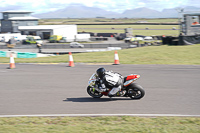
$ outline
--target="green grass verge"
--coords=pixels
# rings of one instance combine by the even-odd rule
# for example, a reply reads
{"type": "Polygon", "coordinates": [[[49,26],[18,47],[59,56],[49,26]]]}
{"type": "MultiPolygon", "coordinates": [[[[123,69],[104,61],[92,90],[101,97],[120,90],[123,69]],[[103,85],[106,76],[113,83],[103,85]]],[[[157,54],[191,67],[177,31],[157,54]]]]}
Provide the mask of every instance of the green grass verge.
{"type": "MultiPolygon", "coordinates": [[[[167,36],[178,36],[179,32],[178,30],[133,30],[133,36],[138,35],[151,36],[155,35],[160,36],[164,35],[167,36]]],[[[107,29],[102,30],[88,29],[79,29],[78,32],[86,32],[101,33],[124,33],[124,30],[105,30],[107,29]]]]}
{"type": "Polygon", "coordinates": [[[136,117],[123,116],[119,117],[28,117],[6,118],[0,118],[0,133],[57,133],[80,133],[78,132],[85,133],[111,133],[111,132],[115,133],[130,132],[135,133],[133,132],[142,133],[196,133],[200,131],[200,118],[190,117],[156,117],[152,118],[148,117],[145,118],[141,117],[136,117]]]}
{"type": "MultiPolygon", "coordinates": [[[[200,65],[200,53],[199,55],[200,48],[200,44],[195,44],[197,45],[177,46],[168,46],[164,45],[160,46],[152,46],[128,49],[118,50],[119,60],[121,64],[164,64],[195,65],[200,65]]],[[[107,51],[105,52],[99,52],[83,53],[73,54],[73,58],[75,63],[113,63],[114,61],[114,51],[107,51]]],[[[30,58],[28,59],[26,58],[15,58],[15,62],[18,63],[68,63],[68,55],[60,55],[56,56],[50,57],[30,58]]],[[[4,57],[0,57],[0,62],[3,63],[9,63],[9,58],[4,57]]]]}
{"type": "Polygon", "coordinates": [[[128,28],[139,29],[147,29],[145,28],[154,29],[172,29],[174,26],[177,30],[179,27],[179,25],[78,25],[78,28],[96,28],[101,29],[105,28],[112,29],[112,28],[117,29],[121,28],[122,29],[128,28]]]}
{"type": "Polygon", "coordinates": [[[121,18],[122,19],[118,18],[113,19],[109,18],[76,18],[78,19],[70,18],[65,18],[61,19],[40,19],[39,22],[40,25],[47,24],[85,24],[102,23],[134,23],[140,21],[152,22],[157,23],[163,23],[167,22],[170,23],[170,22],[174,23],[178,23],[178,19],[176,18],[162,18],[164,19],[160,18],[159,19],[153,18],[153,19],[137,18],[123,18],[125,19],[121,18]]]}
{"type": "MultiPolygon", "coordinates": [[[[130,27],[134,29],[147,29],[145,28],[154,29],[172,29],[173,27],[177,29],[179,29],[179,25],[175,24],[176,25],[163,25],[160,23],[166,23],[164,22],[171,23],[178,23],[178,19],[177,18],[171,19],[143,19],[145,18],[137,19],[119,19],[99,18],[88,18],[76,19],[69,18],[65,19],[41,19],[39,20],[39,24],[41,25],[68,24],[77,24],[78,32],[83,32],[104,33],[124,33],[124,29],[130,27]],[[135,25],[135,24],[126,25],[128,24],[126,23],[134,23],[139,21],[143,21],[147,22],[159,23],[159,25],[148,25],[148,23],[146,25],[142,25],[139,23],[135,25]],[[80,25],[82,24],[90,24],[88,25],[80,25]],[[105,23],[110,23],[110,25],[109,25],[105,23]],[[120,23],[118,24],[116,26],[116,23],[120,23]]],[[[147,36],[156,35],[163,35],[178,36],[179,32],[178,30],[133,30],[133,35],[143,35],[147,36]]]]}
{"type": "Polygon", "coordinates": [[[179,29],[179,26],[177,25],[78,25],[78,32],[85,32],[102,33],[122,33],[126,32],[123,30],[126,28],[133,28],[133,33],[133,35],[143,35],[147,36],[158,35],[163,35],[178,36],[179,32],[179,30],[172,30],[173,27],[177,29],[179,29]],[[134,30],[135,29],[143,29],[143,30],[138,30],[134,30]],[[148,29],[150,30],[144,30],[146,28],[150,28],[148,29]],[[150,29],[158,29],[156,30],[151,30],[150,29]],[[162,30],[164,29],[170,29],[168,30],[162,30]]]}

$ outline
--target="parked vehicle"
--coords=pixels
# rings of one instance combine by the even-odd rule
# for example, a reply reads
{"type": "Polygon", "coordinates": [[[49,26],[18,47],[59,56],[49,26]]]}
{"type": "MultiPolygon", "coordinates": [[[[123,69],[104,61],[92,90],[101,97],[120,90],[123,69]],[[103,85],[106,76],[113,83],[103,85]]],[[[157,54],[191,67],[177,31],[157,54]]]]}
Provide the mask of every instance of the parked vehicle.
{"type": "Polygon", "coordinates": [[[43,41],[42,41],[40,36],[29,36],[25,37],[27,38],[24,43],[27,44],[43,44],[43,41]]]}
{"type": "Polygon", "coordinates": [[[153,37],[149,36],[146,36],[144,39],[144,44],[148,45],[152,45],[154,42],[154,41],[153,37]]]}
{"type": "Polygon", "coordinates": [[[152,37],[154,41],[153,40],[153,45],[161,45],[162,43],[162,36],[152,36],[152,37]]]}
{"type": "Polygon", "coordinates": [[[53,43],[58,42],[56,43],[60,42],[61,38],[62,40],[62,36],[60,35],[51,35],[49,41],[51,43],[53,43]]]}
{"type": "Polygon", "coordinates": [[[71,48],[84,48],[84,45],[77,42],[71,42],[70,45],[71,48]]]}
{"type": "MultiPolygon", "coordinates": [[[[129,75],[124,78],[124,82],[123,87],[115,96],[116,97],[130,97],[132,99],[140,99],[145,95],[145,91],[144,91],[143,87],[135,83],[132,83],[141,77],[139,76],[141,75],[135,74],[131,74],[129,75]]],[[[104,94],[104,96],[108,96],[109,91],[111,91],[111,88],[107,88],[107,91],[102,92],[99,87],[97,80],[98,80],[98,77],[95,72],[90,78],[88,83],[87,92],[91,97],[96,98],[101,98],[104,94]]]]}
{"type": "Polygon", "coordinates": [[[133,45],[135,45],[139,46],[139,44],[144,44],[144,39],[141,37],[132,37],[131,40],[130,40],[133,45]]]}
{"type": "Polygon", "coordinates": [[[61,40],[59,41],[60,43],[73,42],[74,40],[73,36],[63,36],[61,40]]]}
{"type": "Polygon", "coordinates": [[[67,37],[62,37],[62,39],[58,42],[63,43],[67,42],[67,37]]]}
{"type": "Polygon", "coordinates": [[[127,37],[125,38],[124,39],[125,44],[126,43],[130,43],[132,37],[127,37]]]}
{"type": "Polygon", "coordinates": [[[27,35],[21,35],[21,33],[6,33],[4,34],[0,34],[0,42],[4,42],[7,43],[10,39],[14,37],[14,40],[17,42],[22,42],[20,41],[26,40],[27,35]]]}

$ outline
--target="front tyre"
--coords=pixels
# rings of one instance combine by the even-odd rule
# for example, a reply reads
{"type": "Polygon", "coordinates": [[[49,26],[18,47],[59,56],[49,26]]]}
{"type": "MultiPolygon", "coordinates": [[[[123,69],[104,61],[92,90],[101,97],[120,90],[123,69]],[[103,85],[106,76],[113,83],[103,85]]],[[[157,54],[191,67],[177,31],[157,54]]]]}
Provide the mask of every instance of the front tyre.
{"type": "Polygon", "coordinates": [[[91,97],[96,98],[100,98],[104,95],[94,89],[90,86],[87,87],[87,92],[91,97]]]}
{"type": "Polygon", "coordinates": [[[143,87],[135,83],[132,83],[132,84],[128,86],[128,96],[132,99],[140,99],[145,95],[145,91],[144,91],[143,87]]]}

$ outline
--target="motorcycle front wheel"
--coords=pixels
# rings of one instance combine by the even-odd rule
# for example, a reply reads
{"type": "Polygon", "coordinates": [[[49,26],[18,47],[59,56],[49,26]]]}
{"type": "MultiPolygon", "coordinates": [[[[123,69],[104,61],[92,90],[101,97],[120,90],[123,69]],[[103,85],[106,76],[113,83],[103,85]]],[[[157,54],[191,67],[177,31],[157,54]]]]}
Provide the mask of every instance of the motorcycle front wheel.
{"type": "Polygon", "coordinates": [[[91,97],[96,98],[100,98],[104,95],[99,92],[95,90],[90,86],[87,87],[87,92],[91,97]]]}
{"type": "Polygon", "coordinates": [[[128,90],[128,96],[132,99],[140,99],[145,95],[145,91],[144,91],[143,87],[135,83],[131,83],[133,84],[129,85],[128,90]]]}

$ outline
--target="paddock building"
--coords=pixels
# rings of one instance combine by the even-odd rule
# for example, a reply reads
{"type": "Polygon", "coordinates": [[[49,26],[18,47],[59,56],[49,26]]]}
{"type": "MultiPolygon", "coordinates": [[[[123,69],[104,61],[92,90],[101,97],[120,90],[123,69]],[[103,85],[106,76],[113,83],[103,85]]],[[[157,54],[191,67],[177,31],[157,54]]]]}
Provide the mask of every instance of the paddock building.
{"type": "Polygon", "coordinates": [[[52,35],[58,35],[67,36],[73,38],[77,33],[77,25],[38,25],[38,22],[39,18],[33,17],[31,15],[32,12],[24,11],[13,11],[9,10],[11,11],[5,11],[1,12],[2,14],[1,25],[0,32],[3,33],[20,33],[23,35],[32,35],[39,36],[43,39],[50,39],[48,38],[52,35]]]}
{"type": "Polygon", "coordinates": [[[22,35],[30,35],[39,36],[43,39],[49,39],[50,36],[53,35],[70,36],[75,36],[77,33],[77,25],[39,25],[35,26],[19,26],[18,28],[22,35]]]}

